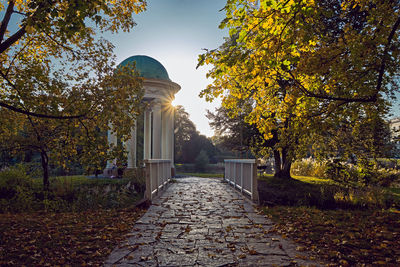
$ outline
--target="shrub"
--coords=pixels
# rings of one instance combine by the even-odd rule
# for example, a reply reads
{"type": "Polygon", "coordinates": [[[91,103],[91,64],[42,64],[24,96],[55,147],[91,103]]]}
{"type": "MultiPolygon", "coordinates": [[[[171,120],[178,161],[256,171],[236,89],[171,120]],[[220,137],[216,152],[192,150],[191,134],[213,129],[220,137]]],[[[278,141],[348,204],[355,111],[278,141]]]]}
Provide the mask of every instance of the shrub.
{"type": "Polygon", "coordinates": [[[0,171],[0,199],[1,203],[0,210],[2,212],[30,210],[35,206],[34,199],[33,181],[31,177],[26,174],[26,171],[24,166],[20,164],[0,171]]]}
{"type": "Polygon", "coordinates": [[[377,171],[376,180],[376,184],[380,186],[387,187],[394,185],[397,181],[397,184],[400,180],[400,171],[397,171],[393,169],[380,169],[377,171]]]}
{"type": "Polygon", "coordinates": [[[58,177],[52,177],[50,180],[50,187],[49,191],[42,191],[41,179],[33,179],[25,173],[25,166],[19,165],[17,166],[0,171],[0,212],[26,212],[43,210],[56,212],[73,211],[79,211],[91,209],[106,208],[116,208],[129,206],[133,204],[138,200],[140,196],[135,190],[141,190],[139,185],[144,181],[143,176],[136,175],[135,183],[130,179],[92,179],[82,176],[58,177]],[[142,177],[142,182],[138,177],[142,177]]]}
{"type": "Polygon", "coordinates": [[[340,160],[342,159],[335,158],[330,160],[326,163],[326,168],[324,177],[331,179],[335,181],[347,183],[350,181],[352,176],[351,173],[349,166],[348,166],[340,160]]]}
{"type": "Polygon", "coordinates": [[[304,159],[300,161],[296,161],[292,164],[292,168],[291,171],[293,175],[300,175],[307,176],[311,176],[312,171],[313,167],[313,163],[312,160],[308,159],[304,159]]]}
{"type": "Polygon", "coordinates": [[[394,167],[395,160],[391,159],[380,159],[376,162],[369,160],[359,160],[357,165],[346,163],[337,158],[335,158],[325,162],[319,162],[310,158],[300,160],[293,163],[291,172],[293,175],[317,177],[319,178],[330,179],[336,182],[352,185],[362,185],[366,186],[371,185],[388,187],[396,183],[400,182],[400,171],[396,170],[394,167]],[[382,166],[387,166],[391,168],[382,168],[382,166]]]}
{"type": "Polygon", "coordinates": [[[125,170],[123,174],[123,178],[125,178],[129,180],[134,186],[137,192],[141,194],[144,194],[146,187],[145,169],[143,168],[138,168],[134,169],[125,170]]]}
{"type": "Polygon", "coordinates": [[[195,167],[196,171],[200,171],[201,172],[205,171],[206,168],[209,162],[209,158],[206,152],[207,151],[201,150],[195,160],[195,167]]]}
{"type": "Polygon", "coordinates": [[[22,165],[16,165],[18,166],[11,167],[1,171],[0,174],[0,197],[10,199],[15,196],[17,188],[28,188],[32,186],[32,179],[26,174],[25,170],[22,165]]]}
{"type": "Polygon", "coordinates": [[[319,162],[311,158],[307,158],[309,159],[303,159],[299,161],[295,161],[292,165],[291,173],[294,175],[305,176],[309,176],[322,178],[325,177],[326,169],[327,167],[325,162],[319,162]]]}

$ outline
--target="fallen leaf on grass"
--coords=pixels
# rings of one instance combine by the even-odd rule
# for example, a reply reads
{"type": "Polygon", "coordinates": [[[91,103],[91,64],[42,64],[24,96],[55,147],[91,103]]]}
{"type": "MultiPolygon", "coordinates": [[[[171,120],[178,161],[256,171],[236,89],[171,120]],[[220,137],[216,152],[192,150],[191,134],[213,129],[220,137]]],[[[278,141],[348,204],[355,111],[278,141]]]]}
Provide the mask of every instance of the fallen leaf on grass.
{"type": "Polygon", "coordinates": [[[292,207],[276,206],[264,210],[276,224],[268,232],[273,232],[286,235],[301,244],[299,251],[308,250],[318,253],[318,257],[335,265],[341,265],[345,266],[345,262],[339,262],[345,260],[349,266],[358,265],[362,265],[373,266],[385,263],[388,266],[396,266],[399,264],[397,251],[400,251],[400,214],[382,210],[320,210],[315,208],[303,207],[292,207]]]}
{"type": "Polygon", "coordinates": [[[106,257],[116,245],[122,241],[138,219],[144,212],[143,210],[131,209],[129,210],[101,210],[80,212],[60,213],[56,215],[52,213],[12,214],[3,214],[0,217],[0,229],[4,234],[0,236],[0,251],[6,255],[1,262],[11,263],[15,266],[34,266],[46,264],[50,266],[63,265],[82,266],[86,264],[97,265],[102,265],[106,257]],[[87,233],[96,233],[96,236],[87,233]],[[64,257],[61,255],[69,255],[64,257]]]}

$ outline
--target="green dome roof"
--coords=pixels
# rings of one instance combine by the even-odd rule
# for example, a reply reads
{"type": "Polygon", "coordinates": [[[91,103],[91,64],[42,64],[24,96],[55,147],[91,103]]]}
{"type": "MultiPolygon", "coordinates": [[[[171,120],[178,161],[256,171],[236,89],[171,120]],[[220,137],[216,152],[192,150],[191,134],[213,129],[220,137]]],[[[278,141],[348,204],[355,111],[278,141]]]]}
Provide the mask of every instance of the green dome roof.
{"type": "Polygon", "coordinates": [[[128,58],[121,62],[118,66],[124,66],[131,62],[136,62],[136,68],[138,71],[140,75],[140,77],[147,78],[166,80],[170,81],[168,74],[164,66],[158,61],[151,57],[142,55],[135,55],[137,56],[132,56],[128,58]]]}

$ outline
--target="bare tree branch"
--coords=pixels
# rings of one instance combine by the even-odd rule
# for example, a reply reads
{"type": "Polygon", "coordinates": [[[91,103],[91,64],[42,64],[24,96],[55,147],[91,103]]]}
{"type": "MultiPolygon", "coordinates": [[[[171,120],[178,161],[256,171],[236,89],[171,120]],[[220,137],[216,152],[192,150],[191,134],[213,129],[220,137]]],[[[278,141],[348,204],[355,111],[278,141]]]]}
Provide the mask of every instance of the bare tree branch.
{"type": "Polygon", "coordinates": [[[395,33],[398,28],[399,28],[400,24],[400,18],[399,16],[393,27],[388,37],[388,43],[387,43],[385,48],[381,66],[379,72],[377,84],[376,89],[376,94],[380,91],[382,84],[383,76],[385,69],[386,60],[388,56],[389,49],[395,33]]]}
{"type": "Polygon", "coordinates": [[[0,102],[0,106],[16,112],[30,116],[41,118],[56,119],[77,119],[85,117],[85,114],[72,116],[59,116],[46,114],[42,114],[33,112],[27,111],[23,109],[12,106],[3,102],[0,102]]]}
{"type": "Polygon", "coordinates": [[[2,53],[19,40],[26,32],[25,26],[21,26],[23,27],[15,33],[6,40],[4,42],[0,43],[0,54],[2,53]]]}
{"type": "Polygon", "coordinates": [[[10,0],[5,14],[0,26],[0,42],[1,44],[4,38],[5,32],[6,32],[9,21],[13,12],[15,2],[14,0],[10,0]]]}

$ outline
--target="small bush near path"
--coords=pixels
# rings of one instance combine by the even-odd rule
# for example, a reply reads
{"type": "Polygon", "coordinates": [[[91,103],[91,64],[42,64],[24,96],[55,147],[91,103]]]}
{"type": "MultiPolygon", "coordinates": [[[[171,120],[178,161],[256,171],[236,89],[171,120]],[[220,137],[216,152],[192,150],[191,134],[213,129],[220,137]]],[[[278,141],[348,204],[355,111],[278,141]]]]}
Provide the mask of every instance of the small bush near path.
{"type": "Polygon", "coordinates": [[[78,266],[93,265],[100,266],[116,245],[126,238],[126,234],[131,231],[135,222],[146,211],[133,208],[132,209],[110,210],[101,210],[81,212],[59,213],[1,214],[0,219],[0,266],[78,266]]]}
{"type": "Polygon", "coordinates": [[[328,262],[333,266],[400,266],[400,213],[389,210],[321,210],[316,208],[302,207],[274,206],[276,207],[264,207],[262,211],[266,214],[276,223],[270,231],[276,232],[286,237],[290,237],[299,244],[296,250],[301,251],[309,250],[313,252],[320,258],[328,262]]]}

